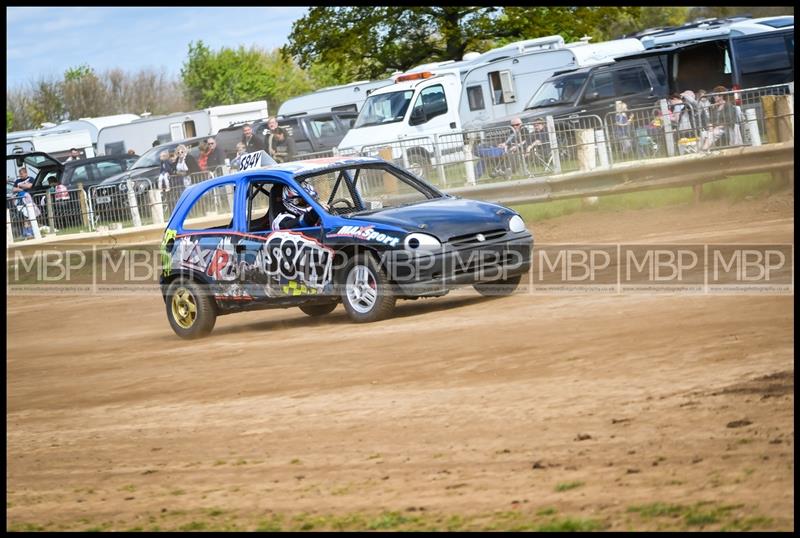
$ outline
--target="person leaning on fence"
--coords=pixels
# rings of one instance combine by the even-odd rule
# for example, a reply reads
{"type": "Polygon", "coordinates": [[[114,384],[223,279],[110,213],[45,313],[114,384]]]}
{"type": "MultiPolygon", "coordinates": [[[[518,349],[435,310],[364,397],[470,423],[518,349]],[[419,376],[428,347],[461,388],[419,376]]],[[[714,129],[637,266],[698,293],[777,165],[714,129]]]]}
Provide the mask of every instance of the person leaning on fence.
{"type": "Polygon", "coordinates": [[[278,120],[274,117],[269,117],[267,124],[268,130],[265,137],[265,150],[275,161],[280,163],[293,160],[294,155],[294,142],[293,138],[289,136],[286,130],[278,125],[278,120]]]}
{"type": "Polygon", "coordinates": [[[198,156],[197,160],[200,171],[207,171],[207,163],[209,152],[209,148],[206,140],[200,142],[198,150],[198,156]]]}
{"type": "Polygon", "coordinates": [[[22,166],[19,170],[19,177],[15,179],[13,183],[12,192],[16,194],[22,191],[27,191],[31,189],[33,185],[32,180],[28,175],[28,171],[26,167],[22,166]]]}
{"type": "Polygon", "coordinates": [[[615,137],[620,144],[621,153],[624,155],[630,154],[633,147],[630,119],[627,112],[627,105],[622,101],[615,101],[614,132],[615,137]]]}
{"type": "Polygon", "coordinates": [[[533,131],[530,136],[530,145],[528,150],[533,159],[534,164],[541,163],[548,167],[550,166],[551,152],[550,139],[549,134],[546,129],[546,124],[543,119],[537,118],[533,123],[533,131]]]}
{"type": "Polygon", "coordinates": [[[239,142],[236,146],[236,155],[231,161],[230,166],[232,170],[238,170],[241,163],[241,157],[247,153],[245,144],[243,142],[239,142]]]}
{"type": "Polygon", "coordinates": [[[264,141],[253,132],[252,124],[247,124],[243,126],[243,133],[241,142],[245,144],[246,152],[250,153],[258,151],[264,148],[264,141]]]}
{"type": "Polygon", "coordinates": [[[187,187],[191,185],[191,179],[190,174],[195,173],[200,171],[197,161],[188,151],[188,148],[182,144],[177,146],[176,152],[175,175],[182,177],[184,187],[187,187]]]}
{"type": "MultiPolygon", "coordinates": [[[[67,207],[70,196],[67,187],[61,183],[61,179],[57,177],[51,177],[49,191],[53,204],[53,214],[55,222],[55,227],[54,232],[58,232],[60,228],[65,227],[65,219],[67,215],[67,207]]],[[[46,212],[47,196],[43,196],[40,203],[46,212]]]]}
{"type": "Polygon", "coordinates": [[[522,155],[525,150],[527,142],[523,133],[522,126],[522,120],[518,117],[514,117],[511,121],[512,130],[505,140],[495,146],[488,144],[479,144],[475,149],[475,153],[480,159],[477,166],[476,173],[476,177],[481,177],[484,172],[490,168],[489,163],[494,161],[498,165],[489,173],[493,177],[500,175],[508,175],[507,163],[502,162],[501,158],[508,156],[509,154],[522,155]]]}
{"type": "Polygon", "coordinates": [[[742,145],[742,140],[739,124],[739,112],[730,94],[720,95],[728,91],[725,87],[720,85],[713,88],[712,93],[717,95],[710,96],[709,120],[702,150],[707,151],[714,145],[727,146],[742,145]]]}
{"type": "Polygon", "coordinates": [[[170,153],[166,150],[162,150],[160,154],[160,167],[157,186],[159,190],[162,190],[166,192],[170,192],[170,175],[175,174],[175,164],[170,159],[170,153]]]}
{"type": "Polygon", "coordinates": [[[39,207],[35,205],[31,196],[26,190],[23,189],[18,192],[17,210],[21,213],[23,220],[23,237],[27,238],[34,237],[32,222],[34,218],[38,219],[41,215],[41,211],[39,207]]]}
{"type": "Polygon", "coordinates": [[[221,149],[217,145],[215,138],[211,137],[206,140],[208,148],[206,167],[207,170],[216,171],[216,169],[224,164],[224,155],[221,149]]]}

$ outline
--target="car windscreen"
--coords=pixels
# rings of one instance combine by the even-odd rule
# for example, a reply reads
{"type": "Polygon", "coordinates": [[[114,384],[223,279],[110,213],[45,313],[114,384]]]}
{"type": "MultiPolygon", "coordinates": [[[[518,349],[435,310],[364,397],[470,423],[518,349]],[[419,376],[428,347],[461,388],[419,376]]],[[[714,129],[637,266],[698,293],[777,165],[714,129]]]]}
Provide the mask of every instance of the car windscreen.
{"type": "Polygon", "coordinates": [[[352,167],[308,175],[297,179],[301,183],[306,182],[314,188],[319,200],[327,205],[331,214],[363,214],[382,209],[409,205],[444,196],[442,193],[420,181],[405,175],[395,169],[377,164],[352,167]]]}
{"type": "Polygon", "coordinates": [[[402,91],[373,95],[367,98],[357,119],[354,128],[364,127],[402,121],[410,104],[413,94],[413,90],[402,91]]]}
{"type": "Polygon", "coordinates": [[[553,78],[544,82],[531,99],[525,109],[532,109],[557,105],[569,104],[573,102],[588,76],[587,72],[578,74],[571,74],[553,78]]]}

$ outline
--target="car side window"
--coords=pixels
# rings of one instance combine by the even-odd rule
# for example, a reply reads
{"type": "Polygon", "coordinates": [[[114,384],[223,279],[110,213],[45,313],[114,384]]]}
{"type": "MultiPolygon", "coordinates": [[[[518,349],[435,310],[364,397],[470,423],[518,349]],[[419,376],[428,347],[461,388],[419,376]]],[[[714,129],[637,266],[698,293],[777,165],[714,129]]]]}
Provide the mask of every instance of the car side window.
{"type": "Polygon", "coordinates": [[[621,69],[614,72],[614,78],[616,90],[616,96],[625,96],[644,92],[650,90],[650,84],[644,69],[640,67],[635,68],[621,69]]]}
{"type": "Polygon", "coordinates": [[[610,72],[597,72],[593,74],[588,83],[584,99],[588,101],[594,101],[604,99],[608,99],[614,97],[614,87],[612,75],[610,72]]]}
{"type": "Polygon", "coordinates": [[[85,183],[89,181],[88,167],[85,165],[74,167],[71,178],[70,184],[75,184],[80,182],[85,183]]]}
{"type": "Polygon", "coordinates": [[[247,212],[248,231],[253,232],[268,231],[271,229],[270,198],[272,189],[281,189],[281,186],[277,186],[269,182],[258,182],[250,184],[247,203],[247,212]]]}
{"type": "Polygon", "coordinates": [[[412,110],[412,119],[416,117],[423,111],[425,120],[420,123],[425,123],[435,117],[446,113],[448,109],[444,90],[442,85],[435,85],[430,87],[423,89],[416,101],[412,110]]]}
{"type": "Polygon", "coordinates": [[[123,172],[124,170],[121,164],[114,162],[101,162],[96,164],[96,168],[99,176],[104,179],[123,172]]]}
{"type": "Polygon", "coordinates": [[[211,188],[202,193],[193,203],[180,226],[185,230],[229,229],[233,227],[233,206],[235,187],[235,182],[228,182],[211,188]]]}

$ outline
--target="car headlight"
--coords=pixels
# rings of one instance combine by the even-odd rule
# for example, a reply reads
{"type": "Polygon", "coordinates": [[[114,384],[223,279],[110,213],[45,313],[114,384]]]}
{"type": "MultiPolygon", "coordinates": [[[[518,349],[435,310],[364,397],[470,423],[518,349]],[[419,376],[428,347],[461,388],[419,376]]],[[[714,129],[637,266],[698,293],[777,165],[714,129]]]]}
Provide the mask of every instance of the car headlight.
{"type": "Polygon", "coordinates": [[[514,215],[508,222],[508,227],[511,232],[518,233],[522,232],[526,230],[525,224],[522,218],[518,215],[514,215]]]}
{"type": "Polygon", "coordinates": [[[422,254],[431,254],[441,249],[441,244],[437,238],[431,235],[420,233],[411,233],[404,238],[404,246],[406,251],[422,254]]]}

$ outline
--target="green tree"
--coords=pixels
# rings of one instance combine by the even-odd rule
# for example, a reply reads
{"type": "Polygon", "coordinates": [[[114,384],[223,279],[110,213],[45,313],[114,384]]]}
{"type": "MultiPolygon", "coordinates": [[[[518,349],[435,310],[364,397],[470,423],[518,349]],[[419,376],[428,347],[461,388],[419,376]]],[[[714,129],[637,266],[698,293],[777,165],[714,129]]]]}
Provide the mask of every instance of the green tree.
{"type": "Polygon", "coordinates": [[[381,6],[377,7],[314,7],[303,17],[294,23],[284,52],[297,58],[299,65],[308,69],[315,61],[338,66],[337,77],[346,81],[362,78],[381,78],[396,70],[404,71],[416,65],[433,61],[458,60],[468,51],[483,51],[509,42],[559,34],[569,43],[587,35],[598,41],[614,38],[623,33],[643,29],[642,24],[682,23],[688,8],[604,7],[460,7],[456,6],[406,7],[381,6]]]}
{"type": "Polygon", "coordinates": [[[14,115],[12,111],[7,109],[7,114],[6,112],[7,118],[7,134],[12,129],[14,122],[14,115]]]}
{"type": "Polygon", "coordinates": [[[233,49],[224,47],[214,52],[200,40],[197,44],[190,43],[188,57],[180,73],[192,106],[205,107],[266,99],[269,110],[276,110],[282,102],[291,97],[310,92],[322,86],[346,82],[351,79],[342,79],[342,71],[338,68],[331,69],[320,63],[314,64],[308,71],[301,69],[291,57],[281,53],[278,49],[267,51],[254,47],[233,49]]]}

